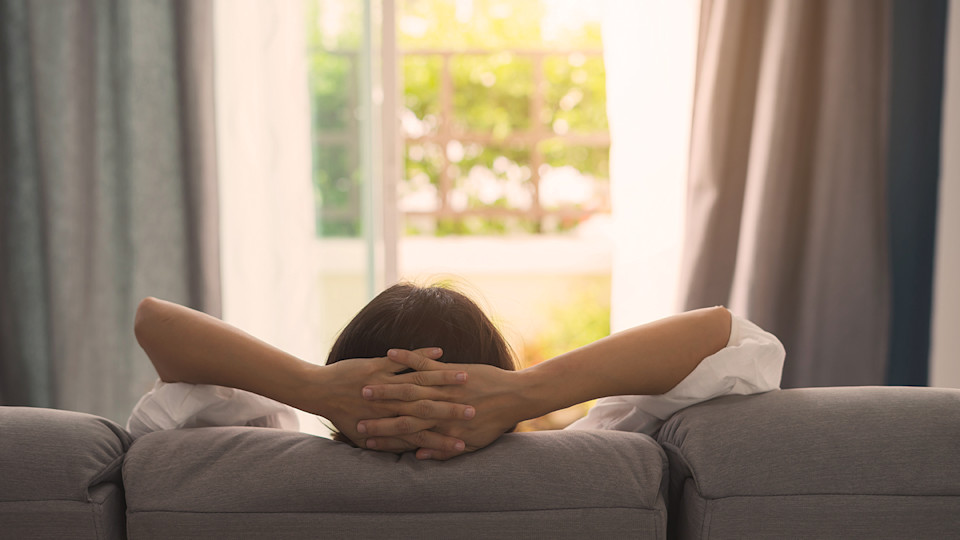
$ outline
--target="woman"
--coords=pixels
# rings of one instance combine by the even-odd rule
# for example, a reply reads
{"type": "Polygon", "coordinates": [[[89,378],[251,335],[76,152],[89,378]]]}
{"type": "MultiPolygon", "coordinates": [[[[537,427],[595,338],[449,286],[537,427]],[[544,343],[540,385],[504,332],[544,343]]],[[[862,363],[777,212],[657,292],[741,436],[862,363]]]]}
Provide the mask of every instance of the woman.
{"type": "MultiPolygon", "coordinates": [[[[784,352],[776,338],[721,307],[692,311],[621,332],[524,370],[514,371],[512,354],[496,328],[473,302],[450,289],[400,284],[386,290],[363,309],[341,333],[324,367],[306,363],[207,315],[171,303],[149,298],[140,303],[135,324],[135,334],[165,383],[189,383],[241,389],[329,419],[347,439],[362,447],[397,452],[417,449],[417,458],[445,459],[486,446],[521,421],[588,400],[605,397],[574,428],[624,429],[651,433],[675,410],[721,394],[762,392],[778,387],[784,352]]],[[[255,423],[217,413],[205,421],[164,424],[171,400],[161,395],[172,388],[194,393],[195,386],[162,386],[144,398],[134,411],[130,425],[156,429],[216,424],[255,423]]],[[[244,394],[226,396],[214,409],[232,411],[248,408],[256,418],[268,417],[272,402],[243,404],[258,397],[244,394]]],[[[194,403],[199,410],[224,389],[214,388],[194,403]]],[[[292,427],[282,421],[265,421],[266,426],[292,427]]]]}

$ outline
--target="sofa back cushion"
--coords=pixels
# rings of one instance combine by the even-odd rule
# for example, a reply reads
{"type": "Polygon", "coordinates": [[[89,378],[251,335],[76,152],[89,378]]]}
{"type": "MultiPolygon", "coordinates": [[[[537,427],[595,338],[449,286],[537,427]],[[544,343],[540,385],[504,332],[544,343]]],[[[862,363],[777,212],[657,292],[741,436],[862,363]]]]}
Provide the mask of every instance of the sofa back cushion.
{"type": "Polygon", "coordinates": [[[121,468],[124,455],[131,442],[129,434],[114,422],[88,414],[50,409],[17,407],[0,407],[0,521],[3,535],[13,538],[124,538],[124,499],[121,481],[121,468]]]}
{"type": "Polygon", "coordinates": [[[273,537],[425,537],[521,537],[530,536],[582,538],[587,536],[665,538],[666,514],[664,497],[666,460],[660,447],[647,435],[613,432],[548,432],[508,434],[486,449],[445,462],[419,461],[409,454],[399,455],[369,451],[309,435],[261,428],[224,427],[158,432],[139,438],[130,450],[124,467],[130,538],[262,534],[273,537]]]}

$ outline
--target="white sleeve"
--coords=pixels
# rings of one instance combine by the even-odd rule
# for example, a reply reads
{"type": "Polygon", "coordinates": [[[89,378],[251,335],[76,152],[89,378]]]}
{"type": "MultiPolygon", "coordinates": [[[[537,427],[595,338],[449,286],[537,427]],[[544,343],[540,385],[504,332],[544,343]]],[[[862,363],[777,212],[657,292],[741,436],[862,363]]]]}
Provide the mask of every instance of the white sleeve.
{"type": "Polygon", "coordinates": [[[653,435],[665,420],[681,409],[722,395],[761,393],[779,388],[785,354],[783,346],[775,336],[747,320],[733,314],[730,337],[726,347],[706,358],[685,378],[667,393],[660,395],[614,396],[600,399],[585,417],[571,424],[567,429],[602,429],[639,432],[653,435]]]}
{"type": "Polygon", "coordinates": [[[133,410],[127,424],[127,429],[135,439],[152,431],[195,427],[243,425],[299,430],[299,421],[295,410],[287,405],[247,391],[212,385],[197,385],[185,383],[165,383],[158,380],[152,390],[142,397],[133,410]]]}

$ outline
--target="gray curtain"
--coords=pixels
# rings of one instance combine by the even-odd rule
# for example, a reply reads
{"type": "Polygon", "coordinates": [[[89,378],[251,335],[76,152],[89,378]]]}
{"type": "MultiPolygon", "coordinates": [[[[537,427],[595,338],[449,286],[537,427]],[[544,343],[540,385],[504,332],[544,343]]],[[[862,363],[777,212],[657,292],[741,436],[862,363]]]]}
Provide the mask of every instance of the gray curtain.
{"type": "Polygon", "coordinates": [[[96,413],[122,422],[156,376],[131,333],[137,300],[147,295],[159,296],[217,314],[220,306],[218,257],[212,71],[212,4],[208,1],[139,0],[47,2],[0,0],[0,404],[63,408],[96,413]]]}
{"type": "Polygon", "coordinates": [[[849,1],[703,0],[691,146],[687,217],[681,281],[683,305],[688,309],[724,303],[781,337],[788,352],[783,381],[784,387],[884,383],[890,296],[885,208],[885,184],[890,3],[885,1],[849,1]]]}

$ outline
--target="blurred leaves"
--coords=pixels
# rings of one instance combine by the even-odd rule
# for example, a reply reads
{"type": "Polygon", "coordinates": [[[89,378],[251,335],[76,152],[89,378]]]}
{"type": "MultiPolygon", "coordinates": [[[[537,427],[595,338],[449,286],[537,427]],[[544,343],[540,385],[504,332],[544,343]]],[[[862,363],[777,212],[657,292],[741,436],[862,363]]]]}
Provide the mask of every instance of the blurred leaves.
{"type": "Polygon", "coordinates": [[[546,109],[543,120],[547,129],[561,135],[569,131],[578,132],[602,132],[607,130],[605,72],[602,57],[573,53],[568,55],[548,57],[544,62],[544,73],[546,82],[545,95],[546,109]],[[562,134],[558,128],[563,128],[562,134]]]}
{"type": "MultiPolygon", "coordinates": [[[[605,76],[597,17],[559,17],[551,0],[473,0],[469,2],[442,0],[406,0],[398,4],[398,40],[403,87],[401,126],[407,140],[402,183],[398,187],[400,211],[406,213],[407,234],[499,234],[564,231],[577,226],[579,214],[601,210],[608,192],[609,148],[601,142],[607,131],[605,76]],[[534,182],[547,171],[576,171],[596,188],[588,189],[564,176],[565,181],[552,183],[553,189],[574,188],[549,199],[564,202],[544,205],[547,211],[567,211],[566,217],[543,219],[533,210],[545,200],[537,197],[534,182]],[[563,138],[580,134],[595,142],[576,144],[563,138]],[[442,216],[427,215],[445,209],[442,216]],[[497,211],[483,216],[485,208],[497,211]]],[[[312,0],[307,3],[314,175],[318,214],[318,233],[324,236],[357,235],[360,231],[359,125],[358,120],[358,49],[361,42],[362,1],[312,0]]],[[[588,3],[566,3],[563,7],[583,13],[592,9],[588,3]]]]}
{"type": "MultiPolygon", "coordinates": [[[[560,355],[608,336],[610,332],[610,289],[611,283],[609,277],[581,276],[577,282],[579,288],[572,293],[575,300],[552,304],[546,307],[547,322],[540,334],[525,343],[522,350],[521,365],[527,367],[560,355]]],[[[550,413],[541,417],[522,422],[517,431],[529,431],[551,429],[562,429],[587,413],[593,402],[588,402],[550,413]]]]}
{"type": "Polygon", "coordinates": [[[610,334],[610,282],[608,278],[594,278],[585,276],[579,282],[579,289],[574,294],[574,300],[552,305],[547,308],[548,322],[543,330],[534,341],[526,344],[523,349],[523,366],[528,367],[598,340],[610,334]]]}
{"type": "MultiPolygon", "coordinates": [[[[530,130],[531,124],[531,101],[534,93],[533,76],[533,63],[529,58],[517,56],[507,53],[501,53],[488,56],[465,55],[452,57],[451,63],[453,94],[454,132],[468,132],[487,133],[499,140],[513,132],[530,130]]],[[[417,89],[405,85],[407,92],[416,93],[417,89]]]]}

